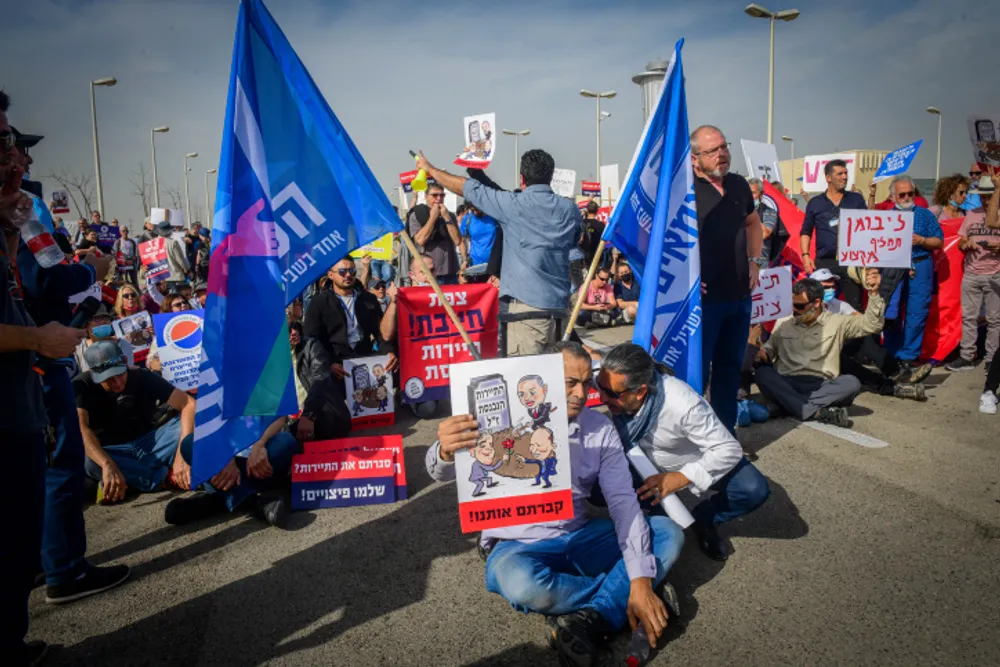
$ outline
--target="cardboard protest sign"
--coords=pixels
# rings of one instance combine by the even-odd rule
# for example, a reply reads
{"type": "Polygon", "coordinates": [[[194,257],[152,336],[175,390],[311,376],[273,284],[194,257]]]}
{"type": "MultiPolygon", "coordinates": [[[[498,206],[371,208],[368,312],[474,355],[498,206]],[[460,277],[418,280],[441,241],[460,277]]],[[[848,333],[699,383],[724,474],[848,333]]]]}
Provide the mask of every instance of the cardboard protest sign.
{"type": "Polygon", "coordinates": [[[451,371],[451,400],[454,414],[471,414],[479,421],[480,437],[473,449],[456,452],[455,463],[461,528],[463,532],[570,519],[574,516],[571,465],[562,354],[467,362],[454,365],[451,371]]]}
{"type": "Polygon", "coordinates": [[[576,174],[576,170],[556,168],[553,173],[553,178],[551,183],[551,187],[554,193],[560,196],[572,198],[575,192],[576,174]]]}
{"type": "Polygon", "coordinates": [[[69,199],[68,190],[54,190],[51,194],[51,201],[52,205],[51,212],[54,214],[70,213],[69,199]]]}
{"type": "Polygon", "coordinates": [[[112,326],[116,336],[121,339],[127,340],[133,347],[133,357],[136,362],[144,361],[147,355],[154,336],[148,331],[153,327],[149,312],[143,311],[134,315],[112,322],[112,326]]]}
{"type": "Polygon", "coordinates": [[[922,144],[922,139],[891,152],[887,154],[880,166],[873,177],[872,182],[878,182],[889,179],[897,175],[905,173],[909,168],[913,161],[922,144]]]}
{"type": "Polygon", "coordinates": [[[618,164],[602,165],[600,168],[600,178],[601,196],[606,203],[613,201],[617,201],[620,187],[619,170],[618,164]]]}
{"type": "Polygon", "coordinates": [[[802,191],[814,193],[822,192],[828,189],[823,167],[829,162],[838,159],[846,161],[848,172],[847,190],[851,189],[855,183],[856,163],[856,153],[840,153],[834,154],[807,156],[804,160],[804,167],[802,181],[802,191]]]}
{"type": "Polygon", "coordinates": [[[165,238],[158,237],[139,244],[138,248],[140,260],[142,264],[146,269],[146,273],[147,277],[153,284],[169,278],[170,272],[165,244],[165,238]]]}
{"type": "Polygon", "coordinates": [[[454,163],[459,166],[470,168],[486,169],[495,156],[495,139],[494,135],[495,121],[495,113],[489,113],[465,117],[463,123],[464,148],[454,163]]]}
{"type": "Polygon", "coordinates": [[[173,228],[183,228],[184,224],[184,216],[182,211],[178,209],[151,208],[149,217],[152,224],[155,227],[164,221],[168,221],[173,228]]]}
{"type": "Polygon", "coordinates": [[[791,267],[786,266],[764,269],[760,271],[759,282],[752,294],[752,311],[751,324],[763,323],[772,321],[792,315],[792,285],[793,281],[791,267]]]}
{"type": "Polygon", "coordinates": [[[156,314],[152,318],[157,344],[157,352],[161,365],[163,378],[179,390],[187,392],[198,387],[198,370],[201,357],[204,310],[193,310],[174,313],[156,314]]]}
{"type": "Polygon", "coordinates": [[[764,181],[773,182],[780,181],[781,175],[776,148],[773,144],[741,139],[741,144],[750,177],[756,177],[764,181]]]}
{"type": "Polygon", "coordinates": [[[112,246],[116,240],[120,238],[120,227],[106,224],[99,225],[90,225],[90,230],[98,232],[98,238],[97,242],[98,246],[112,246]]]}
{"type": "MultiPolygon", "coordinates": [[[[431,286],[400,288],[397,298],[398,308],[398,331],[401,387],[403,392],[402,402],[413,403],[443,399],[448,396],[449,372],[454,364],[474,359],[431,286]]],[[[498,290],[486,283],[442,286],[442,290],[483,358],[494,358],[498,351],[498,290]]]]}
{"type": "Polygon", "coordinates": [[[345,379],[347,405],[351,413],[352,428],[368,428],[394,424],[394,395],[391,373],[387,373],[385,369],[389,361],[388,355],[343,360],[343,366],[348,375],[345,379]]]}
{"type": "Polygon", "coordinates": [[[402,434],[380,436],[353,436],[348,439],[337,439],[304,443],[304,454],[312,454],[336,451],[344,452],[349,451],[392,451],[395,455],[395,474],[396,500],[406,500],[408,496],[402,434]]]}
{"type": "Polygon", "coordinates": [[[584,197],[593,197],[601,195],[601,182],[585,181],[581,181],[581,192],[584,197]]]}
{"type": "Polygon", "coordinates": [[[912,237],[914,228],[914,213],[894,210],[881,212],[877,211],[841,209],[838,242],[838,261],[841,266],[852,266],[890,268],[911,268],[912,237]]]}
{"type": "Polygon", "coordinates": [[[292,465],[292,505],[295,510],[391,503],[396,501],[395,471],[396,455],[392,450],[367,450],[356,449],[294,455],[292,465]]]}
{"type": "Polygon", "coordinates": [[[359,259],[367,255],[372,257],[375,260],[392,261],[393,239],[393,234],[389,233],[372,242],[362,246],[356,250],[351,252],[350,256],[359,259]]]}
{"type": "Polygon", "coordinates": [[[968,127],[975,160],[987,169],[1000,169],[1000,114],[993,115],[969,115],[968,120],[968,127]]]}

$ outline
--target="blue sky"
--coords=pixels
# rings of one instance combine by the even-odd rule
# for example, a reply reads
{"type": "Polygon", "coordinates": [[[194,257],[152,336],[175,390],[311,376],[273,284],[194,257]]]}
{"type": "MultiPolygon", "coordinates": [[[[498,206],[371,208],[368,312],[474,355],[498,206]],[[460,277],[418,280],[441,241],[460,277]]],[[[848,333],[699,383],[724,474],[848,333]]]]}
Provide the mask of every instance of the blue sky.
{"type": "MultiPolygon", "coordinates": [[[[578,179],[592,176],[595,166],[594,103],[577,95],[580,88],[615,89],[619,95],[602,106],[613,116],[602,124],[602,162],[619,164],[623,176],[641,131],[640,90],[629,80],[650,60],[668,56],[676,39],[683,37],[690,122],[718,124],[737,147],[740,138],[766,140],[768,23],[744,15],[745,2],[720,0],[637,2],[341,2],[309,0],[271,0],[267,5],[386,190],[411,163],[406,150],[422,148],[434,163],[447,163],[461,145],[461,117],[495,110],[500,128],[532,130],[518,148],[546,148],[560,166],[578,170],[578,179]]],[[[88,81],[114,75],[120,84],[96,91],[106,216],[141,222],[141,207],[127,180],[141,161],[150,169],[150,127],[168,124],[170,133],[157,135],[157,156],[162,204],[168,187],[183,190],[183,154],[196,150],[201,156],[191,162],[191,204],[204,210],[204,170],[217,166],[237,9],[237,0],[31,0],[0,0],[8,57],[0,70],[0,84],[14,99],[10,120],[22,130],[47,136],[34,152],[37,177],[52,169],[94,172],[88,81]]],[[[803,12],[797,21],[776,26],[776,87],[775,136],[795,136],[797,156],[853,148],[893,149],[922,137],[926,141],[911,173],[933,177],[937,121],[923,110],[931,104],[945,112],[942,172],[965,171],[971,158],[965,120],[970,113],[1000,113],[1000,90],[988,55],[996,13],[984,2],[919,0],[802,2],[780,6],[761,2],[773,10],[796,7],[803,12]]],[[[513,141],[502,137],[491,174],[504,185],[512,179],[513,141]]],[[[788,144],[778,146],[779,157],[788,157],[788,144]]]]}

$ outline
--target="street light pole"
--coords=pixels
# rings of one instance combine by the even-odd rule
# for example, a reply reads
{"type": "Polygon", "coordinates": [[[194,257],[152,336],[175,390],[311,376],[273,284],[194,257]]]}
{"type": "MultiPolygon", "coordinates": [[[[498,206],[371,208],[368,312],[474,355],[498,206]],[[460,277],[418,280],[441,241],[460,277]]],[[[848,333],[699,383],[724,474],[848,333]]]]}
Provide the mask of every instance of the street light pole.
{"type": "Polygon", "coordinates": [[[155,133],[164,133],[169,131],[169,127],[165,126],[161,126],[151,129],[152,161],[153,180],[154,192],[154,207],[159,208],[159,197],[158,186],[157,167],[155,143],[155,133]]]}
{"type": "Polygon", "coordinates": [[[942,139],[942,121],[943,115],[941,111],[935,107],[928,107],[926,111],[938,117],[937,155],[936,160],[935,180],[940,180],[941,145],[942,139]]]}
{"type": "Polygon", "coordinates": [[[98,202],[98,210],[103,218],[104,209],[103,202],[103,196],[99,150],[98,134],[96,116],[95,86],[112,86],[116,85],[117,81],[113,76],[90,81],[90,92],[92,116],[92,124],[95,162],[96,182],[96,186],[98,202]]]}
{"type": "Polygon", "coordinates": [[[505,135],[514,136],[514,177],[512,189],[517,189],[519,185],[519,166],[520,156],[518,146],[518,142],[519,136],[526,136],[530,134],[530,129],[515,131],[505,129],[501,131],[505,135]]]}
{"type": "Polygon", "coordinates": [[[188,176],[189,169],[186,161],[189,159],[198,158],[198,152],[193,152],[185,155],[184,160],[184,173],[185,195],[185,215],[188,229],[190,229],[192,222],[190,215],[189,181],[188,176]]]}
{"type": "Polygon", "coordinates": [[[214,222],[214,212],[210,205],[210,200],[208,184],[208,176],[217,172],[217,168],[211,168],[206,171],[205,176],[205,189],[206,211],[206,216],[208,220],[208,225],[210,230],[212,229],[214,222]]]}
{"type": "Polygon", "coordinates": [[[793,193],[794,197],[795,173],[795,163],[794,138],[784,135],[780,138],[784,141],[790,142],[791,177],[791,183],[789,187],[789,192],[793,193]]]}
{"type": "Polygon", "coordinates": [[[764,18],[770,20],[770,55],[769,78],[768,111],[767,144],[773,143],[774,84],[774,69],[775,65],[774,50],[774,29],[775,21],[779,20],[788,22],[797,19],[801,12],[796,9],[784,10],[773,12],[759,5],[752,3],[745,8],[745,13],[753,18],[764,18]]]}
{"type": "Polygon", "coordinates": [[[581,97],[596,98],[597,142],[597,149],[596,151],[597,165],[595,177],[600,182],[601,150],[601,122],[603,119],[600,104],[602,98],[607,99],[615,98],[617,93],[613,90],[599,93],[591,91],[583,88],[580,92],[581,97]]]}

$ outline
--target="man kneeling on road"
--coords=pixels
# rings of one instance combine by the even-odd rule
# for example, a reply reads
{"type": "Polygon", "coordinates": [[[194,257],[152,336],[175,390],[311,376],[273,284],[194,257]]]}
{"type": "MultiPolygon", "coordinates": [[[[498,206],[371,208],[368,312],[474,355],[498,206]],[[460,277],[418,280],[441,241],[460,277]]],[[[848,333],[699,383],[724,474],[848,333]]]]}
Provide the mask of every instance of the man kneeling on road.
{"type": "MultiPolygon", "coordinates": [[[[676,593],[664,582],[663,601],[654,592],[680,553],[684,533],[672,520],[663,516],[645,518],[640,510],[620,439],[608,418],[584,406],[592,379],[591,358],[580,344],[559,342],[554,348],[563,354],[573,478],[574,514],[573,520],[489,530],[482,533],[481,546],[486,556],[486,589],[504,597],[516,610],[553,616],[550,644],[571,665],[593,665],[599,640],[630,622],[633,628],[641,622],[653,646],[667,625],[668,613],[677,614],[676,593]],[[608,502],[610,519],[588,519],[585,502],[597,482],[608,502]]],[[[439,441],[428,450],[426,464],[429,474],[438,481],[455,479],[454,454],[475,445],[479,435],[477,420],[469,415],[457,415],[443,421],[438,428],[439,441]]]]}
{"type": "Polygon", "coordinates": [[[759,359],[774,366],[759,366],[755,374],[755,380],[763,395],[775,402],[794,417],[803,421],[811,419],[843,427],[851,427],[846,406],[851,404],[861,390],[861,383],[855,376],[840,374],[840,357],[845,341],[878,333],[884,326],[885,301],[879,294],[881,275],[877,269],[866,269],[865,282],[869,293],[867,309],[862,317],[847,315],[834,315],[826,310],[823,299],[824,287],[819,281],[809,278],[801,280],[793,285],[793,316],[777,322],[770,338],[761,350],[759,359]]]}

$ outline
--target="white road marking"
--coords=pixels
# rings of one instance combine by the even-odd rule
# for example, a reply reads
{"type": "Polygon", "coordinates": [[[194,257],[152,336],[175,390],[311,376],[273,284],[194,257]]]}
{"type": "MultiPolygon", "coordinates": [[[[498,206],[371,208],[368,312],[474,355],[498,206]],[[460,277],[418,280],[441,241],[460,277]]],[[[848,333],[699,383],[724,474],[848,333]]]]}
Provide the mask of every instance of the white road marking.
{"type": "Polygon", "coordinates": [[[852,430],[813,421],[810,421],[799,424],[817,430],[866,448],[884,448],[890,446],[887,442],[852,430]]]}

